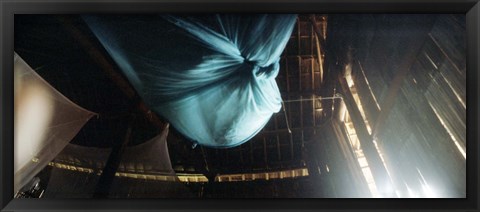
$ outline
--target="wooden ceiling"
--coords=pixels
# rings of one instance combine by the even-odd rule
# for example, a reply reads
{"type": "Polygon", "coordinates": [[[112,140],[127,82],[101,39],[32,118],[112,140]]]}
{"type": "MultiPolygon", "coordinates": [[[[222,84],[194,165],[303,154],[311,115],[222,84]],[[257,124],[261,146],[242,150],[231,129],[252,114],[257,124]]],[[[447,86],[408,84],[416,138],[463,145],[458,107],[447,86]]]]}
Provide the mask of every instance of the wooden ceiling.
{"type": "Polygon", "coordinates": [[[192,150],[191,143],[182,141],[181,137],[172,135],[169,139],[170,154],[174,168],[178,172],[192,172],[209,173],[209,175],[240,173],[253,173],[306,168],[304,151],[305,146],[310,140],[318,127],[323,121],[322,105],[320,100],[316,99],[320,94],[324,76],[323,69],[321,65],[325,55],[318,56],[322,48],[320,43],[324,42],[326,34],[327,15],[308,15],[304,14],[298,17],[296,25],[285,50],[281,57],[281,68],[276,80],[284,101],[284,106],[280,112],[273,115],[271,119],[263,130],[248,142],[237,147],[226,149],[215,149],[198,146],[192,150]],[[318,32],[322,37],[317,37],[318,32]]]}
{"type": "MultiPolygon", "coordinates": [[[[282,110],[274,115],[263,130],[248,142],[235,148],[218,149],[195,146],[172,128],[168,138],[169,153],[173,168],[179,174],[197,174],[213,182],[216,176],[229,176],[241,181],[263,173],[267,176],[282,176],[285,171],[307,169],[309,178],[301,178],[299,182],[311,179],[320,192],[316,196],[327,197],[349,196],[353,194],[351,188],[358,186],[356,196],[366,191],[358,179],[363,178],[361,171],[351,166],[357,162],[347,141],[338,138],[350,136],[339,125],[331,124],[340,110],[336,94],[343,93],[350,118],[347,124],[353,124],[375,179],[388,175],[374,143],[380,145],[388,164],[397,164],[388,170],[395,172],[396,187],[406,192],[405,182],[418,185],[418,177],[408,177],[401,173],[417,176],[417,167],[425,171],[424,175],[434,178],[441,174],[444,178],[431,181],[439,184],[446,184],[460,196],[464,193],[465,161],[452,140],[456,140],[465,147],[465,121],[462,113],[465,109],[465,87],[461,86],[465,79],[465,47],[461,36],[465,29],[464,17],[456,15],[429,16],[415,15],[405,18],[379,14],[373,15],[320,15],[300,14],[297,23],[281,59],[281,70],[276,80],[281,92],[284,103],[282,110]],[[444,114],[458,114],[443,116],[451,122],[446,125],[441,122],[438,114],[431,109],[430,100],[444,114]],[[357,95],[365,110],[362,115],[353,94],[357,95]],[[373,133],[368,132],[365,120],[370,123],[373,133]],[[356,85],[349,88],[346,76],[356,85]],[[346,68],[349,64],[351,69],[348,74],[346,68]],[[409,36],[397,32],[408,32],[409,36]]],[[[75,16],[19,16],[15,21],[15,51],[43,77],[66,96],[78,104],[101,115],[98,119],[92,119],[71,143],[99,147],[114,147],[124,140],[128,121],[134,114],[131,145],[138,144],[156,135],[166,122],[148,110],[84,24],[75,16]]],[[[301,172],[291,172],[289,176],[307,176],[301,172]]]]}

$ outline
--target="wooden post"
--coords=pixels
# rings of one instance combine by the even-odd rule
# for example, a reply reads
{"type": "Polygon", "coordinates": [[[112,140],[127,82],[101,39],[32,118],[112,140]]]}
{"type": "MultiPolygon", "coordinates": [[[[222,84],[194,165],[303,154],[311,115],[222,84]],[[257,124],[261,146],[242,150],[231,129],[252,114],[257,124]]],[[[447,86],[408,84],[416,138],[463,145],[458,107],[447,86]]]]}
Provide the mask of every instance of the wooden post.
{"type": "Polygon", "coordinates": [[[311,15],[310,17],[310,21],[312,25],[314,33],[315,33],[315,41],[316,45],[317,59],[319,64],[320,74],[320,84],[323,85],[324,81],[324,66],[323,68],[324,61],[322,60],[323,48],[325,48],[325,40],[322,35],[322,30],[317,26],[316,21],[315,15],[311,15]]]}
{"type": "Polygon", "coordinates": [[[120,163],[123,153],[130,140],[132,128],[133,120],[131,122],[128,126],[126,133],[125,138],[123,142],[117,142],[113,147],[105,166],[98,182],[94,193],[92,198],[108,198],[109,191],[120,163]]]}

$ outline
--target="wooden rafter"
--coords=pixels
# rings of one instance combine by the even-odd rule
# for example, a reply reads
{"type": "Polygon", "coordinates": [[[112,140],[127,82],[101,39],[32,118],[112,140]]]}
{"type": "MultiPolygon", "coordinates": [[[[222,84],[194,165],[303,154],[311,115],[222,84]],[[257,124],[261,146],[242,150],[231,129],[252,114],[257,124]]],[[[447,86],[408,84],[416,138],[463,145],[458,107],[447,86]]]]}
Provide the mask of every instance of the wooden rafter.
{"type": "MultiPolygon", "coordinates": [[[[339,80],[344,101],[347,108],[364,153],[375,181],[376,185],[380,187],[392,185],[392,183],[388,175],[386,168],[383,163],[379,154],[373,142],[373,138],[369,133],[360,111],[349,88],[346,80],[343,76],[339,76],[339,80]]],[[[394,197],[395,193],[391,193],[389,197],[394,197]]]]}

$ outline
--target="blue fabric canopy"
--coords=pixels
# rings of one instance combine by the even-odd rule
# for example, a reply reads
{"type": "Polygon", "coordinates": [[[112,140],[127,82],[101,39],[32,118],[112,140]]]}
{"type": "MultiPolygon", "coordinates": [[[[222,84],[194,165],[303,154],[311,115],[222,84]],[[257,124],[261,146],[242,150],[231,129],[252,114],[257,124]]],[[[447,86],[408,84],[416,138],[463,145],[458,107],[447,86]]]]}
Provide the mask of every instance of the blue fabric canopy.
{"type": "Polygon", "coordinates": [[[265,14],[245,15],[151,16],[118,16],[108,15],[83,17],[95,35],[124,73],[139,94],[152,110],[164,117],[179,131],[193,141],[205,146],[216,147],[233,147],[246,142],[260,131],[274,113],[280,110],[282,101],[275,79],[278,73],[280,56],[289,39],[296,20],[296,15],[265,14]]]}

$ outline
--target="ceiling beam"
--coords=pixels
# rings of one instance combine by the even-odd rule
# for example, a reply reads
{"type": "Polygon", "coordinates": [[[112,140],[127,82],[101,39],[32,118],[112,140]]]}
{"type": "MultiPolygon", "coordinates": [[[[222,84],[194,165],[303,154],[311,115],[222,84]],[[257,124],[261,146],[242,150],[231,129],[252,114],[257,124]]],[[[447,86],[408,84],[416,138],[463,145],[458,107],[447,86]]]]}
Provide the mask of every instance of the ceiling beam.
{"type": "Polygon", "coordinates": [[[134,117],[132,115],[130,122],[127,127],[125,138],[123,142],[115,142],[111,152],[106,162],[106,164],[98,181],[93,194],[93,198],[107,198],[109,194],[111,185],[112,185],[114,178],[120,164],[122,156],[126,147],[131,139],[132,126],[134,117]]]}
{"type": "MultiPolygon", "coordinates": [[[[366,159],[368,163],[377,187],[379,188],[393,185],[388,175],[386,168],[383,163],[379,154],[373,142],[373,138],[369,133],[360,111],[348,86],[347,80],[343,76],[339,75],[339,80],[344,102],[347,107],[348,112],[350,116],[359,140],[366,159]]],[[[389,193],[387,197],[395,197],[395,193],[389,193]]]]}
{"type": "Polygon", "coordinates": [[[363,69],[361,62],[357,60],[352,62],[352,68],[353,78],[354,84],[358,94],[361,103],[367,119],[372,126],[377,119],[380,113],[380,109],[377,103],[373,93],[370,88],[363,69]]]}
{"type": "Polygon", "coordinates": [[[393,80],[391,81],[385,98],[380,105],[381,109],[380,113],[374,123],[374,126],[372,130],[372,135],[374,139],[380,131],[381,132],[390,113],[396,101],[398,95],[407,75],[409,74],[411,69],[419,54],[427,38],[427,32],[421,37],[419,37],[413,41],[410,45],[406,46],[407,51],[399,61],[401,61],[398,67],[395,75],[393,80]]]}
{"type": "MultiPolygon", "coordinates": [[[[58,18],[60,22],[71,34],[79,43],[88,54],[91,58],[94,61],[100,66],[102,70],[115,84],[129,99],[136,101],[136,107],[144,116],[149,122],[156,126],[158,130],[163,130],[167,124],[159,118],[156,114],[151,111],[141,99],[133,88],[130,84],[120,73],[120,71],[115,64],[112,64],[106,55],[100,49],[99,45],[94,42],[79,29],[74,19],[66,16],[63,16],[58,18]]],[[[103,115],[99,113],[100,117],[103,115]]]]}

